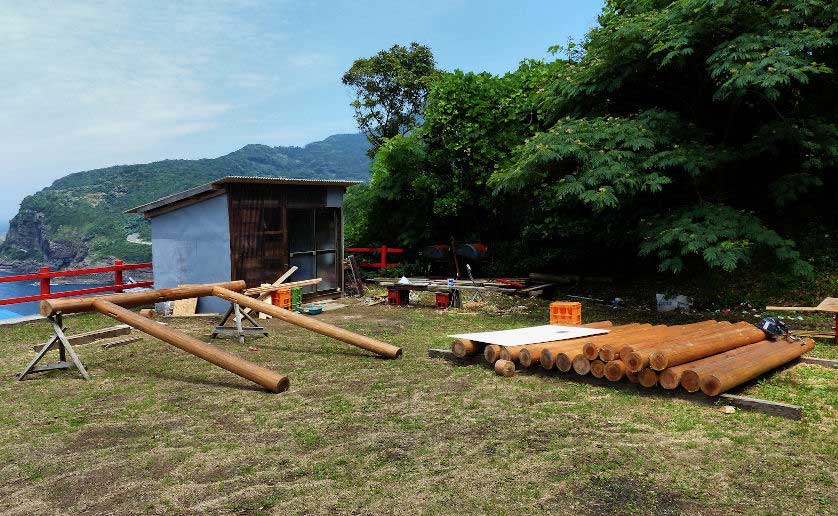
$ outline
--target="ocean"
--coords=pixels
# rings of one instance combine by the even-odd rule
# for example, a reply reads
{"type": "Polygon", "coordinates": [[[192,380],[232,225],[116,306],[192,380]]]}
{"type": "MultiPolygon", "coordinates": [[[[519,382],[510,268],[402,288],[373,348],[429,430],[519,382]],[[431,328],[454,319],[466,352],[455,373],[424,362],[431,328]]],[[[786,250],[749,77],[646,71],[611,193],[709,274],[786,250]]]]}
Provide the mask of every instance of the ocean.
{"type": "MultiPolygon", "coordinates": [[[[37,280],[15,282],[0,283],[0,299],[19,297],[39,294],[40,290],[39,284],[37,280]]],[[[38,313],[38,302],[31,302],[9,305],[0,305],[0,319],[6,319],[29,315],[33,315],[38,313]]],[[[105,284],[80,284],[76,283],[60,284],[52,283],[51,288],[52,292],[60,292],[65,291],[102,286],[105,284]]],[[[8,270],[0,270],[0,277],[16,275],[24,273],[8,270]]]]}

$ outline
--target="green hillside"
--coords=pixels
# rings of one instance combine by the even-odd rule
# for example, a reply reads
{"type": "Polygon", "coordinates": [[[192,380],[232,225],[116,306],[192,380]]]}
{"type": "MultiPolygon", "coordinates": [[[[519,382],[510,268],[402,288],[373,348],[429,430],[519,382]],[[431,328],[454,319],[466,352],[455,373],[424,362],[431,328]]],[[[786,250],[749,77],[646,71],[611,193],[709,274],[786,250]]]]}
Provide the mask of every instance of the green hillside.
{"type": "Polygon", "coordinates": [[[248,145],[230,154],[212,159],[188,160],[168,160],[145,164],[116,166],[71,174],[56,181],[51,186],[23,199],[18,213],[11,221],[7,237],[0,250],[2,261],[15,264],[46,262],[56,266],[65,266],[119,257],[129,261],[150,259],[150,246],[127,243],[126,236],[133,233],[148,237],[149,227],[143,217],[122,213],[127,209],[191,187],[230,175],[368,180],[370,161],[366,154],[369,144],[362,134],[341,134],[301,147],[272,147],[264,145],[248,145]]]}

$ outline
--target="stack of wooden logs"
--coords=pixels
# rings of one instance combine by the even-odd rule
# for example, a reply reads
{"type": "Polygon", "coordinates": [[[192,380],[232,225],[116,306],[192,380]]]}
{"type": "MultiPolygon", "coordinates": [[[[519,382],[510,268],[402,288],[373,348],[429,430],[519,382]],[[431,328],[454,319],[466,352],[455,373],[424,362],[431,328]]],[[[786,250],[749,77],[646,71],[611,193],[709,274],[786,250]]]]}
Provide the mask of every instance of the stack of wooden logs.
{"type": "Polygon", "coordinates": [[[633,323],[614,327],[608,321],[588,324],[582,326],[609,329],[609,333],[591,337],[518,346],[488,345],[457,338],[452,344],[453,354],[460,358],[481,353],[500,375],[512,376],[517,368],[524,369],[539,365],[547,370],[572,371],[580,375],[590,375],[616,382],[623,378],[648,388],[658,385],[665,389],[675,389],[680,385],[690,392],[702,391],[707,395],[716,396],[797,358],[814,347],[812,339],[771,339],[761,330],[746,322],[733,323],[710,320],[697,323],[671,326],[633,323]]]}

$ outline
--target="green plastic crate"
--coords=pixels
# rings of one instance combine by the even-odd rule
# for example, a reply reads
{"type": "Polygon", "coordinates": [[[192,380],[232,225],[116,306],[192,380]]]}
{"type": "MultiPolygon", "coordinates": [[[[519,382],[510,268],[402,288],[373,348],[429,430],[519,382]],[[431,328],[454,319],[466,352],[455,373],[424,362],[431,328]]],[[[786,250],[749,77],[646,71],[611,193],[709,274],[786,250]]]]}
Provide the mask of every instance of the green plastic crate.
{"type": "Polygon", "coordinates": [[[302,303],[302,288],[291,288],[291,310],[299,310],[302,303]]]}

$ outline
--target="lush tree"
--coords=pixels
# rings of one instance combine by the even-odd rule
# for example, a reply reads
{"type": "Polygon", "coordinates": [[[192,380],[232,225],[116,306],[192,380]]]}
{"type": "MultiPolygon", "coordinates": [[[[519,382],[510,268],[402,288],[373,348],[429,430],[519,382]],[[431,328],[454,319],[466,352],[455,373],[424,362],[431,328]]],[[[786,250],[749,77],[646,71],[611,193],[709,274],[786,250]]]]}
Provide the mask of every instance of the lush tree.
{"type": "Polygon", "coordinates": [[[754,1],[750,0],[677,0],[673,2],[618,0],[608,2],[599,20],[601,25],[591,32],[565,72],[554,77],[543,105],[553,124],[516,149],[515,154],[491,179],[499,193],[529,191],[544,199],[548,214],[571,206],[597,214],[607,211],[619,212],[625,221],[624,232],[637,241],[640,254],[657,256],[661,270],[679,271],[697,258],[713,268],[730,271],[766,250],[789,262],[795,272],[806,273],[812,268],[801,258],[793,243],[768,227],[772,223],[789,230],[812,213],[804,198],[822,197],[822,187],[838,166],[838,132],[835,103],[829,99],[837,86],[835,74],[838,29],[835,2],[815,0],[754,1]]]}
{"type": "Polygon", "coordinates": [[[608,0],[596,26],[581,44],[554,48],[564,56],[551,63],[524,62],[518,71],[502,76],[458,72],[439,74],[430,88],[420,126],[408,134],[392,138],[379,150],[367,199],[372,220],[387,218],[386,226],[367,225],[367,238],[400,235],[406,245],[445,240],[450,234],[489,242],[510,269],[569,265],[604,269],[645,263],[635,257],[650,257],[660,271],[700,270],[703,266],[726,272],[770,256],[802,275],[812,270],[794,243],[809,227],[838,228],[838,210],[833,209],[838,181],[838,107],[832,98],[838,86],[834,71],[838,63],[838,3],[819,0],[608,0]],[[387,202],[412,198],[409,216],[395,213],[387,202]]]}
{"type": "Polygon", "coordinates": [[[373,156],[386,139],[408,132],[418,124],[430,85],[436,73],[434,55],[429,47],[413,42],[408,48],[397,44],[386,50],[382,50],[372,57],[357,59],[342,78],[342,82],[354,90],[355,98],[352,102],[358,127],[367,137],[372,146],[368,155],[373,156]]]}

